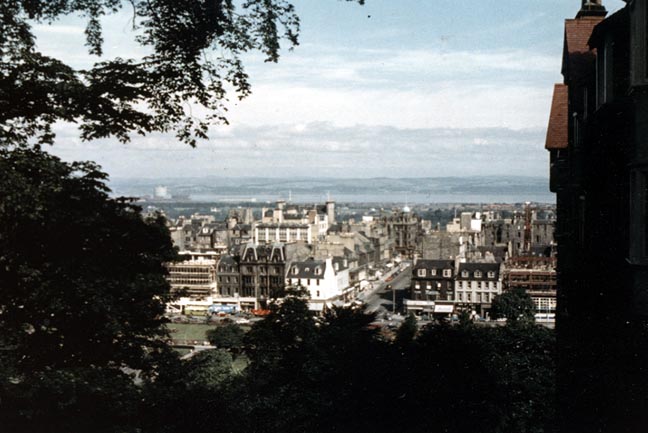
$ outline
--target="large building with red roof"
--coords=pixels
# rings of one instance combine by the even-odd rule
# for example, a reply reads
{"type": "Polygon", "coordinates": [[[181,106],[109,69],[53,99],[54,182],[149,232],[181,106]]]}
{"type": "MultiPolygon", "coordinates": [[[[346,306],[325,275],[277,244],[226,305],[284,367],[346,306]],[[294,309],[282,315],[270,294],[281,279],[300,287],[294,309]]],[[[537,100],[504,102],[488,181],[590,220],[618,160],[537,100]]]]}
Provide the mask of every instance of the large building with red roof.
{"type": "Polygon", "coordinates": [[[557,324],[558,350],[558,404],[560,432],[648,432],[648,63],[648,0],[626,1],[626,6],[608,17],[600,1],[584,1],[575,19],[566,19],[562,68],[563,83],[555,84],[545,146],[550,154],[550,188],[557,195],[558,289],[557,324]]]}

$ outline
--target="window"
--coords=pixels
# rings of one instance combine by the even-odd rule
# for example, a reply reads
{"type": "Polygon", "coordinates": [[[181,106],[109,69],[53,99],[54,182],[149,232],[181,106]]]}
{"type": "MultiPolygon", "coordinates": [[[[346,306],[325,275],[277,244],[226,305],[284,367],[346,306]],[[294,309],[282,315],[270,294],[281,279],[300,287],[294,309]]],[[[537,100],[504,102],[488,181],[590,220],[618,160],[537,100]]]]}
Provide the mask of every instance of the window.
{"type": "Polygon", "coordinates": [[[469,276],[469,272],[465,270],[461,272],[463,273],[461,274],[463,278],[468,278],[469,276]]]}
{"type": "Polygon", "coordinates": [[[418,277],[425,277],[426,275],[426,269],[418,269],[418,277]]]}
{"type": "Polygon", "coordinates": [[[482,272],[480,270],[476,270],[474,274],[475,278],[482,278],[482,272]]]}
{"type": "Polygon", "coordinates": [[[443,272],[443,277],[450,278],[452,275],[452,270],[450,269],[444,269],[443,272]]]}
{"type": "Polygon", "coordinates": [[[495,272],[493,271],[489,271],[488,274],[488,278],[493,279],[491,278],[495,278],[495,272]]]}
{"type": "Polygon", "coordinates": [[[319,298],[320,296],[320,291],[318,291],[320,290],[316,291],[316,297],[319,298]]]}
{"type": "Polygon", "coordinates": [[[430,273],[431,273],[432,276],[435,276],[437,274],[437,270],[435,269],[431,269],[430,273]]]}
{"type": "Polygon", "coordinates": [[[311,280],[309,279],[307,279],[307,285],[310,286],[311,282],[311,280]]]}
{"type": "Polygon", "coordinates": [[[294,266],[292,269],[292,273],[295,275],[297,275],[299,271],[297,266],[294,266]]]}

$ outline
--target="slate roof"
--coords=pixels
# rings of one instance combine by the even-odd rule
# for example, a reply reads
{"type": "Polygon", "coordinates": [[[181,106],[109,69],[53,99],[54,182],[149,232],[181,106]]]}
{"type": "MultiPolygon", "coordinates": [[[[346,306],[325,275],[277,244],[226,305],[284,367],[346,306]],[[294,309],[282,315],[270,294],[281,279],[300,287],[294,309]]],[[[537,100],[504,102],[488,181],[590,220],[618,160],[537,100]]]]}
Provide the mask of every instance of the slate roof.
{"type": "Polygon", "coordinates": [[[229,255],[222,255],[218,263],[219,268],[222,265],[227,265],[235,267],[239,265],[234,256],[229,255]]]}
{"type": "Polygon", "coordinates": [[[288,272],[288,278],[323,279],[326,268],[326,261],[320,260],[309,259],[301,262],[296,262],[292,263],[288,272]]]}
{"type": "Polygon", "coordinates": [[[442,273],[444,269],[452,269],[454,274],[455,263],[454,260],[431,260],[423,259],[417,261],[416,265],[412,269],[412,277],[415,278],[440,279],[447,278],[449,277],[443,277],[442,273]],[[426,277],[418,277],[418,269],[426,269],[426,277]],[[436,275],[432,275],[431,272],[432,269],[436,269],[436,275]]]}
{"type": "Polygon", "coordinates": [[[470,262],[468,263],[460,263],[456,278],[458,281],[467,280],[490,281],[497,281],[499,278],[500,264],[496,263],[474,263],[470,262]],[[481,271],[483,277],[479,278],[475,277],[476,271],[481,271]],[[487,277],[489,272],[494,272],[494,276],[491,278],[487,277]],[[468,272],[467,276],[463,276],[464,271],[468,272]]]}
{"type": "Polygon", "coordinates": [[[344,263],[345,259],[342,257],[333,257],[332,260],[333,265],[337,264],[338,266],[338,271],[336,272],[342,271],[349,268],[348,263],[348,259],[346,266],[344,263]]]}

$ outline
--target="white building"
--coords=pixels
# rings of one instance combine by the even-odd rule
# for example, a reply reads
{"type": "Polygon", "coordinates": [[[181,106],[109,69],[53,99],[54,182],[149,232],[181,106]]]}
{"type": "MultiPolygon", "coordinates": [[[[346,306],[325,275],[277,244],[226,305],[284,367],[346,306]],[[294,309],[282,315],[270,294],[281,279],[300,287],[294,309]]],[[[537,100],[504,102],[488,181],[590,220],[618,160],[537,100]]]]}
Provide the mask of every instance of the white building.
{"type": "Polygon", "coordinates": [[[308,224],[294,223],[263,223],[256,226],[254,230],[254,240],[255,244],[274,243],[278,242],[285,243],[301,241],[311,244],[315,239],[312,226],[308,224]]]}
{"type": "Polygon", "coordinates": [[[495,296],[502,293],[502,282],[499,263],[460,263],[456,274],[455,283],[455,303],[471,304],[477,311],[483,313],[484,309],[489,309],[492,301],[495,296]]]}
{"type": "Polygon", "coordinates": [[[330,257],[325,260],[314,260],[312,258],[302,262],[293,262],[288,268],[286,279],[288,284],[294,286],[301,286],[308,290],[311,302],[311,309],[321,310],[325,302],[331,302],[342,298],[347,290],[351,289],[349,286],[349,272],[348,265],[344,259],[332,258],[330,257]]]}

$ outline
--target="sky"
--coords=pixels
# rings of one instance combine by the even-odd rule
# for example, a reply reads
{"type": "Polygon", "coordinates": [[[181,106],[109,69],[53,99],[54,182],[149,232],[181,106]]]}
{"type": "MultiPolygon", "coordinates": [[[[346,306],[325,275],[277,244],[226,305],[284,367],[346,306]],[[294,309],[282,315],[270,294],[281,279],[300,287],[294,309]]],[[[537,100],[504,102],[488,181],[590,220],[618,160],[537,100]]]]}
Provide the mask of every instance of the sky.
{"type": "MultiPolygon", "coordinates": [[[[367,0],[364,6],[337,0],[294,0],[301,22],[300,45],[291,51],[284,51],[278,64],[264,63],[262,55],[252,54],[244,57],[253,92],[249,98],[229,104],[229,126],[214,126],[209,139],[194,149],[176,141],[172,134],[153,134],[146,137],[135,136],[128,145],[111,138],[82,143],[74,125],[57,125],[58,140],[50,150],[66,160],[96,160],[112,178],[143,178],[215,176],[320,177],[417,177],[499,175],[548,176],[548,154],[543,148],[554,82],[562,82],[560,71],[564,18],[573,18],[581,5],[579,0],[367,0]]],[[[35,25],[39,49],[80,68],[97,60],[88,56],[83,37],[84,22],[76,17],[67,17],[51,25],[35,25]]],[[[105,56],[138,57],[143,51],[132,42],[132,17],[127,9],[104,20],[105,56]]],[[[621,0],[604,1],[610,14],[625,5],[621,0]]]]}

